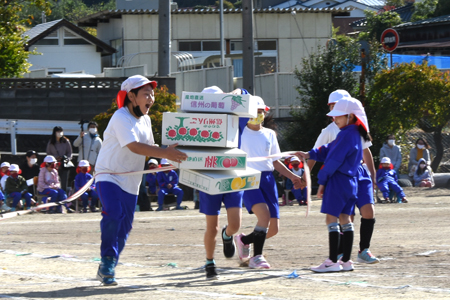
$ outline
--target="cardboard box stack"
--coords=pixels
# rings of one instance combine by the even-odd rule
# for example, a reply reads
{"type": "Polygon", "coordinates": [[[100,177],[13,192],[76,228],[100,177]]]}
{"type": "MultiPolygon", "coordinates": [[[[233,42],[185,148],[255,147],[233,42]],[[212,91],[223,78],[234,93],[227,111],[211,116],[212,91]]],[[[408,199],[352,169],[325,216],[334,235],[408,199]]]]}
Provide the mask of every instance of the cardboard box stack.
{"type": "Polygon", "coordinates": [[[246,95],[215,94],[183,92],[181,102],[182,113],[163,113],[162,144],[167,145],[178,143],[180,151],[187,153],[189,159],[180,163],[169,161],[180,170],[179,182],[186,185],[212,195],[259,188],[261,172],[247,167],[247,154],[238,148],[239,117],[257,117],[256,96],[246,95]]]}

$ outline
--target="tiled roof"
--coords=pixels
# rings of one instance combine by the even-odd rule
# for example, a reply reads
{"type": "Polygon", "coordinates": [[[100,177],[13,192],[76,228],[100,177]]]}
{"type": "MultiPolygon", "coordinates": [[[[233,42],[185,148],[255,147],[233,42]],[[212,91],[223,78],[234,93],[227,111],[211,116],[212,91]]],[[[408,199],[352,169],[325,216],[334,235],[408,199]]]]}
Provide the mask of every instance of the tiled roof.
{"type": "MultiPolygon", "coordinates": [[[[411,3],[408,4],[391,10],[393,12],[397,12],[404,23],[405,22],[409,22],[414,12],[414,5],[411,3]]],[[[360,27],[365,27],[366,23],[366,18],[364,18],[350,23],[350,26],[356,29],[360,27]]]]}
{"type": "MultiPolygon", "coordinates": [[[[107,10],[84,17],[77,22],[79,26],[96,26],[100,22],[105,22],[112,18],[116,18],[126,14],[128,15],[133,14],[143,14],[158,15],[158,10],[136,9],[134,10],[107,10]]],[[[266,8],[262,9],[254,9],[254,13],[290,13],[295,10],[298,13],[346,13],[350,12],[352,8],[281,8],[266,8]]],[[[172,15],[181,14],[220,14],[220,9],[209,9],[178,9],[170,11],[172,15]]],[[[242,14],[242,9],[224,9],[224,14],[242,14]]]]}
{"type": "Polygon", "coordinates": [[[24,33],[23,35],[29,37],[29,40],[33,39],[38,36],[50,29],[61,21],[63,20],[61,19],[53,21],[45,23],[44,23],[37,25],[24,33]]]}
{"type": "Polygon", "coordinates": [[[396,28],[411,27],[427,25],[429,24],[446,23],[450,22],[450,15],[443,15],[445,16],[441,16],[424,20],[422,20],[414,22],[409,22],[398,25],[393,28],[396,28]]]}

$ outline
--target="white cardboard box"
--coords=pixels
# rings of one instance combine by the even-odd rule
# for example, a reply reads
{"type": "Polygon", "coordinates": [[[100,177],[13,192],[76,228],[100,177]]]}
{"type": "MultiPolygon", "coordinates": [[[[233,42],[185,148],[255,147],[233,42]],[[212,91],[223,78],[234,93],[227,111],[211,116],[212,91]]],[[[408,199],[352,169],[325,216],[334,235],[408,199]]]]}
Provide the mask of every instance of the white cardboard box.
{"type": "Polygon", "coordinates": [[[175,113],[163,112],[162,133],[162,144],[169,145],[177,143],[183,146],[200,146],[217,147],[234,148],[238,147],[238,138],[239,118],[238,116],[223,114],[184,113],[175,113]]]}
{"type": "Polygon", "coordinates": [[[180,163],[168,160],[170,163],[180,169],[212,170],[246,170],[247,153],[237,148],[230,149],[224,148],[214,148],[192,147],[178,147],[177,149],[187,154],[189,159],[180,163]]]}
{"type": "Polygon", "coordinates": [[[258,96],[246,95],[220,94],[189,92],[183,91],[181,101],[181,110],[188,112],[206,112],[223,113],[239,115],[239,116],[244,117],[257,118],[257,104],[258,96]]]}
{"type": "Polygon", "coordinates": [[[183,184],[199,190],[212,195],[221,194],[239,191],[257,189],[259,186],[261,175],[260,171],[247,167],[247,170],[218,171],[181,169],[180,171],[179,182],[183,184]]]}

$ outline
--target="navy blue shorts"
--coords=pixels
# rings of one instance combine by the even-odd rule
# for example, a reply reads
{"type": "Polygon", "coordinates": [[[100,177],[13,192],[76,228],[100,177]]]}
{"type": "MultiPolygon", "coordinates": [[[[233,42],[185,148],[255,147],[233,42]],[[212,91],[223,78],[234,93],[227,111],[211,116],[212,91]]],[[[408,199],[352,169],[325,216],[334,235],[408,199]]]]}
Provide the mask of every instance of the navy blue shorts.
{"type": "Polygon", "coordinates": [[[261,178],[260,182],[259,189],[252,190],[248,190],[244,191],[243,199],[245,206],[250,214],[252,214],[251,208],[256,204],[261,203],[267,203],[270,213],[270,217],[279,219],[280,217],[279,211],[278,192],[274,176],[272,171],[265,171],[261,173],[261,178]]]}
{"type": "Polygon", "coordinates": [[[350,177],[338,172],[336,172],[328,181],[325,187],[321,209],[321,213],[328,214],[337,217],[341,214],[346,214],[350,215],[354,214],[354,207],[356,203],[357,199],[358,182],[356,177],[350,177]]]}
{"type": "Polygon", "coordinates": [[[242,208],[242,203],[243,191],[215,195],[211,195],[200,191],[199,194],[200,200],[200,204],[199,211],[207,215],[220,215],[220,211],[222,203],[224,204],[226,209],[234,207],[242,208]]]}
{"type": "Polygon", "coordinates": [[[358,168],[358,173],[357,177],[358,183],[358,189],[356,206],[360,209],[365,205],[368,204],[374,204],[373,191],[373,185],[372,180],[366,167],[362,165],[361,164],[358,168]]]}

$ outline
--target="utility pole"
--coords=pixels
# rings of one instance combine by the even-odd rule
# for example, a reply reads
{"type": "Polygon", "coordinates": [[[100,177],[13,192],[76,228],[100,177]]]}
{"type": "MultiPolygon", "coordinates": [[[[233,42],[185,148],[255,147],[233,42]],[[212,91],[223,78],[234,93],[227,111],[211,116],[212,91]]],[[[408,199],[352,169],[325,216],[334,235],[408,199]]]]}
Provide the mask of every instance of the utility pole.
{"type": "Polygon", "coordinates": [[[253,0],[242,0],[242,9],[243,31],[243,41],[242,39],[243,47],[243,88],[247,90],[250,94],[254,94],[254,75],[255,71],[254,64],[254,48],[253,25],[253,0]]]}
{"type": "Polygon", "coordinates": [[[220,45],[221,57],[220,66],[222,66],[223,67],[225,63],[224,62],[225,57],[224,54],[224,46],[225,48],[224,41],[224,22],[223,11],[224,7],[223,4],[223,0],[220,0],[220,45]]]}
{"type": "Polygon", "coordinates": [[[171,47],[171,16],[170,5],[171,1],[165,0],[159,0],[159,5],[158,12],[159,16],[158,41],[158,76],[170,76],[170,69],[171,47]]]}

